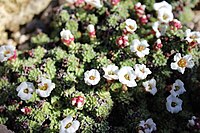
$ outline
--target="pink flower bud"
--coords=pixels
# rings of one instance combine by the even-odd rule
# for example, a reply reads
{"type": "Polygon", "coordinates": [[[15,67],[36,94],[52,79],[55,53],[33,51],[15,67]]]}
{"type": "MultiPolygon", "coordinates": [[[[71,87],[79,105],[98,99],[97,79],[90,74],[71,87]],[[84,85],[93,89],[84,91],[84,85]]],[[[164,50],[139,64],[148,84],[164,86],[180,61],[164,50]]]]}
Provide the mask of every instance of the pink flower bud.
{"type": "Polygon", "coordinates": [[[20,110],[26,115],[31,113],[31,108],[25,107],[20,110]]]}
{"type": "Polygon", "coordinates": [[[153,50],[158,50],[162,48],[163,46],[163,45],[160,39],[157,39],[157,40],[153,47],[155,49],[153,50]]]}
{"type": "Polygon", "coordinates": [[[128,38],[128,36],[123,36],[119,37],[116,41],[116,44],[121,48],[123,48],[129,45],[128,38]]]}
{"type": "Polygon", "coordinates": [[[74,106],[76,104],[77,98],[72,98],[72,105],[74,106]]]}
{"type": "Polygon", "coordinates": [[[78,6],[84,3],[86,1],[82,0],[78,0],[75,2],[75,6],[78,6]]]}
{"type": "Polygon", "coordinates": [[[94,25],[90,24],[91,25],[88,25],[87,29],[89,33],[89,36],[92,38],[96,37],[96,33],[94,25]]]}
{"type": "Polygon", "coordinates": [[[144,15],[139,18],[141,23],[142,24],[146,24],[148,21],[148,19],[146,15],[144,15]]]}
{"type": "Polygon", "coordinates": [[[182,25],[180,21],[176,19],[173,19],[173,20],[169,22],[169,24],[171,28],[171,30],[177,30],[182,28],[182,25]]]}
{"type": "Polygon", "coordinates": [[[84,97],[80,96],[79,96],[72,98],[72,105],[77,107],[78,108],[84,107],[83,106],[85,102],[85,101],[84,97]]]}
{"type": "Polygon", "coordinates": [[[134,7],[136,13],[138,17],[143,17],[141,16],[145,15],[145,10],[146,6],[141,4],[140,2],[139,2],[135,4],[134,7]]]}
{"type": "Polygon", "coordinates": [[[14,55],[7,60],[16,60],[17,56],[17,51],[15,49],[14,54],[14,55]]]}
{"type": "Polygon", "coordinates": [[[111,0],[111,4],[115,6],[121,1],[119,0],[111,0]]]}
{"type": "Polygon", "coordinates": [[[62,41],[66,46],[70,46],[68,45],[72,44],[70,43],[74,41],[74,38],[69,38],[71,39],[62,39],[62,41]]]}

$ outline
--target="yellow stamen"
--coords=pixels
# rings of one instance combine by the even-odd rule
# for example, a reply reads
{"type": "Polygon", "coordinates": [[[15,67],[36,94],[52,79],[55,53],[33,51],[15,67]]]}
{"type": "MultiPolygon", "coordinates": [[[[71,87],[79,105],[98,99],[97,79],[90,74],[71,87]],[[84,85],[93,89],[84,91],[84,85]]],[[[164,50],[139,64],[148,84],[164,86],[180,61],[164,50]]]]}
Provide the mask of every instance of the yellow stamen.
{"type": "Polygon", "coordinates": [[[7,50],[4,52],[4,55],[10,54],[10,52],[11,51],[7,50]]]}
{"type": "Polygon", "coordinates": [[[175,86],[175,89],[173,90],[177,91],[181,88],[179,86],[175,86]]]}
{"type": "Polygon", "coordinates": [[[109,70],[108,75],[114,75],[116,74],[112,71],[110,71],[109,70]]]}
{"type": "Polygon", "coordinates": [[[24,93],[28,93],[27,94],[29,93],[29,89],[27,87],[25,90],[24,88],[24,93]]]}
{"type": "Polygon", "coordinates": [[[127,26],[132,30],[134,30],[134,26],[130,25],[127,26]]]}
{"type": "Polygon", "coordinates": [[[186,67],[187,66],[187,62],[186,59],[182,58],[178,61],[178,66],[184,68],[182,67],[186,67]]]}
{"type": "Polygon", "coordinates": [[[163,17],[164,20],[168,19],[169,16],[166,14],[164,14],[163,17]]]}
{"type": "Polygon", "coordinates": [[[177,104],[178,103],[172,102],[171,105],[173,107],[175,107],[177,104]]]}
{"type": "Polygon", "coordinates": [[[40,90],[44,90],[44,91],[48,89],[48,84],[46,82],[44,85],[39,87],[40,90]]]}
{"type": "Polygon", "coordinates": [[[130,76],[127,74],[124,75],[124,76],[126,80],[130,80],[130,76]]]}
{"type": "Polygon", "coordinates": [[[66,123],[68,124],[64,127],[67,128],[68,128],[72,126],[72,125],[71,121],[70,123],[66,123]]]}
{"type": "Polygon", "coordinates": [[[137,48],[137,50],[141,52],[142,51],[145,49],[145,46],[139,45],[137,48]]]}
{"type": "Polygon", "coordinates": [[[90,76],[89,79],[91,80],[95,80],[96,77],[94,76],[90,76]]]}

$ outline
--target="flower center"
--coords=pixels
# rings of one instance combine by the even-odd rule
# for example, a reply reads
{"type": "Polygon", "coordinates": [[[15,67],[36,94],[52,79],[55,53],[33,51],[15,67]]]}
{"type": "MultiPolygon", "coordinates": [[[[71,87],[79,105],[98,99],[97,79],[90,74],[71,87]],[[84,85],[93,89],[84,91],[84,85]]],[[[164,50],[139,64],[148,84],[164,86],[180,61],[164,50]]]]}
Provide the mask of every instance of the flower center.
{"type": "Polygon", "coordinates": [[[152,90],[152,84],[149,84],[148,86],[149,88],[147,89],[152,90]]]}
{"type": "Polygon", "coordinates": [[[166,14],[164,14],[163,17],[164,20],[167,20],[168,19],[168,15],[166,14]]]}
{"type": "Polygon", "coordinates": [[[44,85],[39,87],[40,90],[42,90],[46,91],[48,88],[48,84],[46,82],[44,85]]]}
{"type": "Polygon", "coordinates": [[[151,126],[148,124],[144,124],[146,130],[147,129],[149,128],[150,130],[151,126]]]}
{"type": "Polygon", "coordinates": [[[95,80],[96,77],[94,76],[90,76],[89,79],[91,80],[95,80]]]}
{"type": "Polygon", "coordinates": [[[134,26],[130,25],[128,27],[132,30],[134,30],[134,26]]]}
{"type": "Polygon", "coordinates": [[[177,91],[181,88],[179,86],[175,86],[175,89],[173,90],[177,91]]]}
{"type": "Polygon", "coordinates": [[[177,104],[178,103],[172,102],[171,105],[173,107],[175,107],[177,104]]]}
{"type": "Polygon", "coordinates": [[[68,122],[70,123],[67,123],[65,127],[66,129],[72,126],[72,122],[68,122]]]}
{"type": "Polygon", "coordinates": [[[137,50],[141,52],[142,51],[145,49],[145,46],[139,45],[137,48],[137,50]]]}
{"type": "Polygon", "coordinates": [[[194,34],[195,35],[190,36],[190,38],[194,40],[195,39],[198,37],[194,34]]]}
{"type": "Polygon", "coordinates": [[[130,77],[129,74],[125,74],[124,77],[125,79],[130,81],[130,77]]]}
{"type": "Polygon", "coordinates": [[[27,87],[25,90],[24,88],[24,93],[28,94],[29,93],[29,89],[27,87]]]}
{"type": "Polygon", "coordinates": [[[108,75],[114,75],[116,74],[112,71],[110,71],[109,70],[108,75]]]}
{"type": "Polygon", "coordinates": [[[4,52],[4,56],[11,53],[9,50],[7,50],[4,52]]]}
{"type": "Polygon", "coordinates": [[[184,68],[182,67],[186,67],[187,63],[186,59],[183,58],[178,61],[178,66],[184,68]]]}

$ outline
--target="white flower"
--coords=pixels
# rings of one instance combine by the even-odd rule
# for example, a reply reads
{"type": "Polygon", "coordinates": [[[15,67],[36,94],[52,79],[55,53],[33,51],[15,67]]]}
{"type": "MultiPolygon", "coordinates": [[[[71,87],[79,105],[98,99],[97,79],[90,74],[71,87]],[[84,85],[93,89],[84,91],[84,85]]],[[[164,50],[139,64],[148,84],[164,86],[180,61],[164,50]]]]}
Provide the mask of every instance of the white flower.
{"type": "Polygon", "coordinates": [[[96,33],[95,28],[93,24],[89,24],[87,27],[87,31],[89,32],[89,36],[92,37],[96,37],[96,33]]]}
{"type": "Polygon", "coordinates": [[[166,23],[168,23],[173,20],[173,13],[167,9],[165,8],[161,8],[163,9],[158,10],[158,18],[161,22],[166,23]]]}
{"type": "Polygon", "coordinates": [[[27,100],[31,99],[32,95],[33,91],[34,93],[34,88],[33,83],[29,82],[22,82],[16,89],[18,92],[18,96],[23,100],[27,100]]]}
{"type": "Polygon", "coordinates": [[[70,30],[61,29],[63,30],[60,32],[60,34],[62,41],[65,45],[69,45],[73,40],[74,42],[74,37],[71,32],[70,30]]]}
{"type": "Polygon", "coordinates": [[[187,29],[185,33],[186,33],[186,37],[185,41],[186,39],[189,43],[194,42],[198,42],[196,43],[200,44],[200,32],[194,31],[192,33],[190,29],[187,29]]]}
{"type": "Polygon", "coordinates": [[[187,92],[186,91],[184,87],[184,83],[179,79],[177,79],[174,84],[173,83],[172,90],[171,89],[170,93],[175,96],[180,96],[178,95],[185,93],[183,92],[187,92]]]}
{"type": "Polygon", "coordinates": [[[95,30],[95,28],[93,24],[89,24],[87,27],[88,32],[94,32],[95,30]]]}
{"type": "Polygon", "coordinates": [[[176,62],[172,63],[171,62],[171,67],[173,70],[177,70],[183,74],[185,70],[186,66],[188,68],[192,68],[194,66],[194,62],[192,60],[192,55],[186,55],[183,57],[182,58],[180,53],[176,53],[175,57],[174,55],[174,61],[176,62]]]}
{"type": "Polygon", "coordinates": [[[155,3],[153,7],[154,7],[154,10],[158,11],[165,8],[166,10],[171,11],[172,11],[172,6],[168,3],[166,1],[162,1],[162,2],[155,3]]]}
{"type": "Polygon", "coordinates": [[[74,38],[74,36],[72,35],[70,30],[61,29],[63,30],[60,32],[60,34],[61,38],[67,40],[71,39],[69,38],[74,38]]]}
{"type": "Polygon", "coordinates": [[[86,71],[84,74],[84,79],[86,84],[90,85],[94,85],[98,84],[98,83],[100,80],[100,72],[99,74],[98,70],[94,69],[89,70],[91,71],[86,71]]]}
{"type": "Polygon", "coordinates": [[[73,4],[78,0],[65,0],[67,3],[72,5],[73,4]]]}
{"type": "Polygon", "coordinates": [[[137,25],[135,20],[129,19],[128,19],[124,22],[126,23],[126,27],[125,27],[127,32],[130,33],[132,33],[132,35],[137,28],[137,25]]]}
{"type": "Polygon", "coordinates": [[[183,101],[177,97],[173,96],[174,95],[169,95],[166,100],[167,100],[166,105],[167,110],[172,113],[177,113],[182,110],[182,103],[183,101]]]}
{"type": "Polygon", "coordinates": [[[160,23],[162,22],[157,21],[153,23],[152,28],[153,29],[155,33],[157,38],[158,38],[163,35],[165,35],[166,31],[168,27],[168,25],[164,24],[160,23]]]}
{"type": "Polygon", "coordinates": [[[150,94],[155,95],[157,92],[156,84],[156,80],[154,79],[150,79],[152,80],[149,80],[145,82],[142,83],[145,88],[146,91],[152,93],[150,94]]]}
{"type": "Polygon", "coordinates": [[[60,132],[58,133],[75,133],[78,129],[80,125],[80,122],[77,120],[73,120],[72,116],[68,116],[60,122],[61,126],[60,128],[60,132]]]}
{"type": "Polygon", "coordinates": [[[85,0],[86,3],[92,6],[97,8],[101,8],[102,6],[100,0],[85,0]]]}
{"type": "Polygon", "coordinates": [[[134,71],[132,67],[126,66],[125,66],[121,68],[118,73],[119,81],[123,84],[127,85],[129,87],[133,87],[137,86],[137,83],[135,82],[136,76],[134,71]]]}
{"type": "Polygon", "coordinates": [[[36,92],[39,96],[44,97],[48,97],[53,89],[55,88],[55,84],[51,82],[53,81],[49,80],[51,79],[47,79],[42,77],[41,79],[41,83],[38,84],[38,89],[36,89],[36,92]]]}
{"type": "Polygon", "coordinates": [[[149,45],[146,40],[142,40],[141,43],[138,39],[134,39],[132,42],[131,47],[130,45],[130,49],[132,52],[136,52],[137,56],[141,58],[141,57],[145,57],[144,56],[149,54],[149,47],[148,49],[149,45]]]}
{"type": "Polygon", "coordinates": [[[198,119],[194,116],[193,115],[191,120],[188,120],[188,122],[187,126],[190,127],[191,126],[192,128],[195,124],[195,120],[198,119]]]}
{"type": "Polygon", "coordinates": [[[13,56],[14,56],[15,52],[15,47],[12,45],[4,45],[0,47],[0,62],[2,62],[6,61],[13,56]]]}
{"type": "Polygon", "coordinates": [[[152,118],[150,118],[146,120],[146,123],[144,120],[140,121],[140,122],[139,126],[143,128],[144,132],[145,133],[150,133],[154,131],[156,131],[157,127],[156,129],[156,125],[153,121],[152,118]]]}
{"type": "Polygon", "coordinates": [[[114,80],[118,79],[118,70],[119,72],[118,66],[114,65],[109,65],[105,67],[103,67],[103,69],[105,73],[105,74],[102,76],[108,80],[114,80]]]}
{"type": "Polygon", "coordinates": [[[147,66],[143,64],[137,64],[134,66],[135,72],[135,76],[136,74],[137,79],[145,79],[147,76],[148,75],[152,73],[149,68],[145,67],[147,66]]]}

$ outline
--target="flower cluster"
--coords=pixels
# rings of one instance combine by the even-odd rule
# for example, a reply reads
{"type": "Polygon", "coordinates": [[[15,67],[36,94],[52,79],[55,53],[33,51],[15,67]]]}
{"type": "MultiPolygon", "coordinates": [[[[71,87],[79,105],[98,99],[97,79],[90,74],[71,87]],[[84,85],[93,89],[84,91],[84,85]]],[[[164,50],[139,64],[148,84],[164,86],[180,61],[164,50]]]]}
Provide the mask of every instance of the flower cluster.
{"type": "Polygon", "coordinates": [[[49,80],[51,79],[47,79],[42,77],[40,83],[38,85],[38,89],[35,90],[34,88],[35,88],[33,84],[34,83],[28,82],[22,82],[16,89],[18,92],[18,96],[23,100],[30,100],[32,96],[32,94],[34,91],[41,97],[48,97],[53,89],[55,88],[55,84],[51,82],[53,81],[49,80]]]}
{"type": "Polygon", "coordinates": [[[48,33],[40,32],[27,41],[29,48],[20,49],[11,45],[4,45],[0,47],[0,96],[2,99],[0,102],[0,124],[4,124],[13,131],[18,132],[51,132],[70,133],[81,132],[85,133],[98,132],[137,132],[141,133],[166,132],[193,132],[199,129],[199,120],[197,112],[199,112],[199,68],[199,50],[200,36],[199,32],[190,30],[182,23],[182,19],[176,11],[177,7],[181,7],[180,1],[174,1],[170,4],[164,1],[156,3],[153,1],[144,1],[140,2],[131,0],[59,0],[60,6],[55,8],[52,12],[53,16],[48,26],[48,33]],[[197,116],[188,121],[188,129],[186,126],[187,120],[193,115],[197,116]],[[182,95],[186,90],[187,87],[187,94],[182,95]]]}
{"type": "Polygon", "coordinates": [[[182,105],[183,101],[179,98],[178,97],[179,95],[185,93],[183,92],[187,92],[186,91],[184,87],[184,83],[179,79],[178,78],[175,82],[174,84],[173,82],[172,89],[170,91],[171,94],[168,96],[166,100],[167,100],[166,105],[167,110],[172,113],[177,113],[182,110],[182,105]]]}
{"type": "MultiPolygon", "coordinates": [[[[136,64],[134,68],[136,70],[133,70],[133,68],[129,66],[123,66],[119,71],[118,66],[114,65],[109,65],[105,67],[103,67],[104,73],[103,77],[110,81],[119,79],[119,80],[122,84],[127,86],[129,87],[133,87],[137,86],[136,80],[142,80],[147,78],[147,75],[151,74],[151,73],[150,69],[145,66],[147,65],[141,64],[136,64]]],[[[84,74],[84,79],[86,84],[91,85],[97,85],[100,80],[100,74],[97,69],[93,69],[89,71],[86,71],[84,74]]]]}

